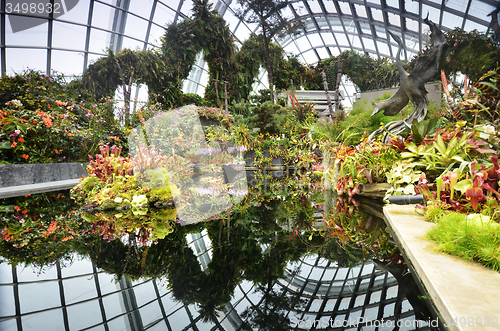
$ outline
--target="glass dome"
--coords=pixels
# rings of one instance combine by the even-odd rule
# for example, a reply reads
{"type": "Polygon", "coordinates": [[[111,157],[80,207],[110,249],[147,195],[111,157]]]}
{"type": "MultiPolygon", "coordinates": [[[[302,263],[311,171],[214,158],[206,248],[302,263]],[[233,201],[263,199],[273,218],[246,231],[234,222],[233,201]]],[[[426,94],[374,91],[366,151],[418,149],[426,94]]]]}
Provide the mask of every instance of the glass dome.
{"type": "MultiPolygon", "coordinates": [[[[123,48],[138,49],[151,49],[157,47],[168,25],[190,16],[193,5],[192,0],[73,0],[55,1],[52,12],[48,1],[23,2],[19,0],[2,1],[0,31],[1,38],[0,49],[2,74],[12,74],[28,68],[79,76],[87,66],[105,54],[107,49],[118,50],[123,48]]],[[[398,47],[386,31],[390,30],[402,36],[405,43],[403,58],[409,59],[423,48],[427,42],[426,27],[422,20],[427,16],[444,31],[458,27],[467,31],[476,30],[483,32],[489,29],[491,18],[486,16],[497,7],[498,2],[491,0],[403,1],[389,0],[343,1],[321,0],[292,0],[282,14],[289,19],[305,21],[305,28],[296,36],[276,40],[289,54],[298,55],[300,60],[307,64],[313,64],[343,51],[352,49],[377,57],[394,57],[398,47]]],[[[242,42],[258,27],[241,22],[234,13],[241,8],[236,0],[208,0],[225,20],[237,41],[242,42]]],[[[189,77],[184,84],[184,92],[202,94],[208,78],[208,68],[200,55],[189,77]]],[[[265,74],[262,70],[260,81],[266,84],[265,74]]],[[[262,88],[260,82],[255,84],[254,89],[262,88]]]]}

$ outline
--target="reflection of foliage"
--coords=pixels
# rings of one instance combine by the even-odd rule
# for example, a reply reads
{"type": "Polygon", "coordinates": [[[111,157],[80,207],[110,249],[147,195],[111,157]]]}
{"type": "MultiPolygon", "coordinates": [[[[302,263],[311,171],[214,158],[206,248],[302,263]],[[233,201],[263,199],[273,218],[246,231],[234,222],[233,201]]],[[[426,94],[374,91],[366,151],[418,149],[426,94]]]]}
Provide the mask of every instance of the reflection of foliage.
{"type": "Polygon", "coordinates": [[[62,259],[70,259],[73,242],[86,234],[90,228],[78,215],[78,207],[70,198],[68,192],[62,191],[30,195],[23,197],[4,199],[0,201],[0,229],[1,233],[0,246],[0,255],[10,263],[15,265],[19,263],[27,264],[33,264],[42,268],[62,259]]]}
{"type": "Polygon", "coordinates": [[[290,323],[289,318],[285,317],[292,309],[299,310],[305,304],[305,300],[300,298],[300,294],[296,294],[292,296],[287,294],[285,288],[280,291],[273,288],[267,288],[259,285],[254,293],[260,293],[262,298],[260,305],[251,308],[247,308],[240,316],[246,320],[242,330],[274,330],[272,331],[286,330],[290,329],[290,323]]]}

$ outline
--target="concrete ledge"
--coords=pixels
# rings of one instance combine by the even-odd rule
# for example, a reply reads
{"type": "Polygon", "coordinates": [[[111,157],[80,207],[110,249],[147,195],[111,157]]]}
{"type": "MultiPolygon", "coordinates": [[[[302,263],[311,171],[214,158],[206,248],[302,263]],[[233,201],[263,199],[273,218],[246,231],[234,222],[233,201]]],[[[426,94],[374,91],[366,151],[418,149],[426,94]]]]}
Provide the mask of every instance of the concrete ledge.
{"type": "Polygon", "coordinates": [[[36,194],[46,192],[57,191],[61,190],[70,189],[77,185],[81,179],[77,178],[78,179],[73,179],[34,184],[24,185],[5,187],[0,188],[0,199],[3,199],[12,197],[23,196],[29,194],[36,194]]]}
{"type": "Polygon", "coordinates": [[[0,165],[0,188],[41,183],[59,181],[63,180],[76,179],[87,175],[86,166],[87,168],[88,163],[48,163],[44,164],[12,164],[0,165]]]}
{"type": "Polygon", "coordinates": [[[424,221],[423,217],[414,212],[415,205],[400,206],[394,205],[384,206],[384,212],[388,225],[392,230],[394,237],[403,253],[412,265],[443,320],[446,327],[450,330],[470,330],[479,328],[500,330],[500,273],[495,272],[477,263],[467,261],[463,259],[435,251],[436,244],[425,238],[425,234],[434,224],[424,221]],[[467,326],[467,322],[474,320],[473,326],[467,326]],[[461,326],[461,319],[465,322],[465,326],[461,326]],[[480,321],[484,326],[479,326],[480,321]]]}

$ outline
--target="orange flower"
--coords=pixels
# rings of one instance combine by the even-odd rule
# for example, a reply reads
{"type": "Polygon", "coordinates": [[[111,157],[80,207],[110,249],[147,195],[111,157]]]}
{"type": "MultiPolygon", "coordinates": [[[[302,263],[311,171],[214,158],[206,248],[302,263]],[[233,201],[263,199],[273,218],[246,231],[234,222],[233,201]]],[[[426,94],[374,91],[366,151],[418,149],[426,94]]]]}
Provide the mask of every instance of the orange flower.
{"type": "Polygon", "coordinates": [[[63,242],[74,238],[71,234],[70,236],[66,236],[62,238],[62,240],[63,242]]]}
{"type": "Polygon", "coordinates": [[[34,125],[38,123],[39,122],[35,120],[34,119],[32,123],[34,124],[34,125]]]}
{"type": "Polygon", "coordinates": [[[31,196],[31,194],[27,194],[27,195],[24,196],[27,197],[31,196]]]}
{"type": "Polygon", "coordinates": [[[25,214],[29,211],[27,210],[26,209],[22,211],[22,214],[25,214]]]}
{"type": "Polygon", "coordinates": [[[22,157],[25,159],[28,159],[29,157],[29,155],[25,154],[24,153],[22,157]]]}
{"type": "Polygon", "coordinates": [[[15,206],[14,208],[16,211],[20,211],[21,208],[19,206],[15,206]]]}
{"type": "Polygon", "coordinates": [[[17,146],[17,142],[13,142],[11,145],[12,148],[15,148],[17,146]]]}
{"type": "Polygon", "coordinates": [[[47,107],[50,109],[51,108],[50,104],[47,104],[47,107]]]}
{"type": "Polygon", "coordinates": [[[18,140],[20,143],[24,143],[25,142],[23,138],[19,138],[18,140]]]}
{"type": "Polygon", "coordinates": [[[58,151],[56,148],[55,150],[56,155],[57,154],[61,151],[58,151]]]}
{"type": "Polygon", "coordinates": [[[71,136],[70,137],[75,135],[72,133],[68,133],[67,136],[71,136]]]}

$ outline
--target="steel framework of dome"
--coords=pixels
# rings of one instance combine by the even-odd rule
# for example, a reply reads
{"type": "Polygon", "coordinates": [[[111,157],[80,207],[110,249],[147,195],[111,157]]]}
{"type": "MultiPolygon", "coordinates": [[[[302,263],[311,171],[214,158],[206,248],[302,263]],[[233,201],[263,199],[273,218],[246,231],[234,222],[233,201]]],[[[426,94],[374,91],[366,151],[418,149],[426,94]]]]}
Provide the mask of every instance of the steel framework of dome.
{"type": "MultiPolygon", "coordinates": [[[[42,273],[34,267],[23,268],[0,263],[0,292],[3,298],[0,310],[0,330],[197,330],[248,330],[243,326],[249,321],[241,316],[246,309],[254,310],[263,306],[264,297],[255,292],[257,288],[252,282],[244,281],[235,286],[233,299],[227,303],[214,321],[204,321],[196,304],[187,305],[176,299],[164,280],[154,278],[131,281],[123,277],[117,283],[114,276],[99,269],[87,258],[82,260],[76,257],[69,267],[60,262],[42,273]]],[[[300,309],[295,308],[282,313],[291,321],[290,328],[296,330],[310,330],[312,323],[316,323],[314,329],[376,330],[377,326],[371,325],[369,321],[390,321],[395,327],[395,308],[398,295],[398,282],[389,272],[376,269],[371,262],[353,267],[339,267],[337,263],[316,256],[302,257],[300,262],[288,265],[283,276],[273,282],[272,289],[284,296],[299,296],[304,302],[300,309]]],[[[212,248],[206,232],[188,235],[188,242],[204,270],[209,262],[212,248]]],[[[399,322],[404,330],[430,330],[427,321],[416,321],[414,308],[404,299],[399,322]]]]}
{"type": "MultiPolygon", "coordinates": [[[[47,72],[57,71],[69,75],[80,75],[89,64],[105,54],[106,49],[118,50],[122,48],[150,49],[157,46],[166,26],[189,16],[193,5],[192,0],[67,0],[54,2],[61,4],[60,14],[30,13],[30,8],[24,14],[22,6],[17,9],[13,4],[25,2],[19,0],[2,1],[0,11],[0,65],[2,74],[10,74],[30,68],[47,72]],[[15,24],[34,26],[19,32],[14,28],[15,24]]],[[[426,16],[444,30],[459,27],[467,31],[474,30],[487,31],[491,20],[487,15],[497,7],[498,2],[493,0],[427,0],[413,1],[391,0],[351,0],[343,1],[321,0],[291,0],[289,5],[283,12],[284,17],[305,21],[305,28],[298,36],[277,40],[289,54],[297,55],[303,63],[312,64],[346,50],[352,49],[377,57],[394,57],[397,47],[386,31],[390,30],[401,36],[405,44],[404,58],[409,59],[425,46],[427,37],[423,20],[426,16]]],[[[244,41],[257,27],[240,22],[234,13],[240,8],[236,0],[208,0],[227,22],[237,41],[244,41]]],[[[207,67],[200,55],[197,62],[184,86],[185,92],[202,94],[208,78],[207,67]]]]}

